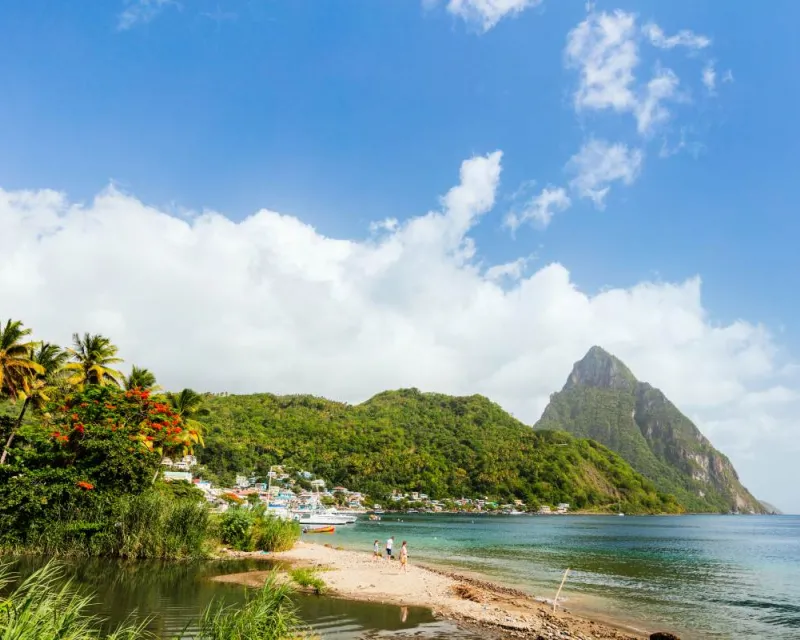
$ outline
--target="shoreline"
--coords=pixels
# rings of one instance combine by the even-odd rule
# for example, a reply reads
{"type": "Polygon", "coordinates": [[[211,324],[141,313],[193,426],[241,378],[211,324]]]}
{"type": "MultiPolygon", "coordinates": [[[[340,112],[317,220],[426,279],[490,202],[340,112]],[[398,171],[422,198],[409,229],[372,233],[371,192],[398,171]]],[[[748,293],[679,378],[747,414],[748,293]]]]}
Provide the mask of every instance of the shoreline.
{"type": "MultiPolygon", "coordinates": [[[[447,567],[426,563],[409,565],[408,574],[401,573],[399,560],[375,559],[370,552],[336,549],[328,545],[299,541],[292,550],[267,555],[242,552],[228,553],[227,557],[254,558],[317,570],[327,586],[326,595],[344,599],[405,606],[417,606],[430,609],[437,618],[447,620],[465,628],[492,634],[498,637],[544,640],[572,638],[578,640],[641,640],[649,637],[649,633],[617,621],[590,618],[559,606],[553,614],[552,602],[536,598],[517,588],[509,587],[481,577],[466,575],[447,567]]],[[[254,587],[260,586],[271,571],[252,571],[216,576],[211,580],[254,587]]]]}

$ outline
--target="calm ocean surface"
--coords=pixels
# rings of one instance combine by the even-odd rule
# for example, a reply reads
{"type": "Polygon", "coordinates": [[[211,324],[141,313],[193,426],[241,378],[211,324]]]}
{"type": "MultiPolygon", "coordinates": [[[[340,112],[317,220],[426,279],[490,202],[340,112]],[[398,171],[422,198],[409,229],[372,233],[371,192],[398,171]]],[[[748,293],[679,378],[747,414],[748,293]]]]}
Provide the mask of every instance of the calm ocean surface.
{"type": "Polygon", "coordinates": [[[552,599],[566,567],[573,569],[562,594],[566,607],[622,620],[640,628],[679,631],[683,638],[800,638],[800,516],[694,516],[672,517],[561,516],[542,517],[512,516],[386,515],[380,523],[367,521],[340,528],[331,536],[306,536],[309,540],[369,551],[376,537],[383,543],[389,535],[409,541],[409,559],[441,563],[478,572],[521,587],[538,596],[552,599]]]}

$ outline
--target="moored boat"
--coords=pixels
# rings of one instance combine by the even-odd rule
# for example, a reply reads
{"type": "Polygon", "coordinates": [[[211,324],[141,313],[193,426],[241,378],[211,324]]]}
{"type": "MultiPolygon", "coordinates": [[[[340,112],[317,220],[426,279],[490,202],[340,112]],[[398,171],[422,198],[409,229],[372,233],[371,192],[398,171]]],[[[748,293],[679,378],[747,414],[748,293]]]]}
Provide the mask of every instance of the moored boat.
{"type": "Polygon", "coordinates": [[[303,528],[303,533],[335,533],[335,526],[322,526],[320,527],[309,528],[307,527],[303,528]]]}

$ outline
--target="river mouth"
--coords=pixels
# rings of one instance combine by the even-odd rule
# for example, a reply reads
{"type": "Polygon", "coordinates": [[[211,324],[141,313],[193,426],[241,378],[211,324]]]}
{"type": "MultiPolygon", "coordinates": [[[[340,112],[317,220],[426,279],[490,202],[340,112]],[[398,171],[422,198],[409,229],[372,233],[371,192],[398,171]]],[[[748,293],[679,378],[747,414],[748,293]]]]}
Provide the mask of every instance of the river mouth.
{"type": "MultiPolygon", "coordinates": [[[[251,571],[267,570],[276,564],[266,560],[216,560],[181,562],[163,562],[149,561],[127,562],[101,558],[71,558],[58,561],[64,566],[66,576],[84,591],[95,596],[92,612],[104,620],[103,629],[108,632],[125,622],[146,620],[146,629],[163,640],[172,640],[194,630],[196,621],[206,607],[215,602],[235,606],[243,602],[247,587],[211,580],[216,576],[251,571]]],[[[358,602],[320,596],[298,594],[296,601],[300,618],[324,639],[351,640],[362,638],[401,637],[405,635],[432,639],[457,638],[461,640],[477,640],[482,637],[460,629],[448,622],[437,620],[429,609],[418,607],[406,607],[368,602],[358,602]]],[[[26,556],[2,559],[15,574],[25,577],[48,562],[46,558],[26,556]]]]}

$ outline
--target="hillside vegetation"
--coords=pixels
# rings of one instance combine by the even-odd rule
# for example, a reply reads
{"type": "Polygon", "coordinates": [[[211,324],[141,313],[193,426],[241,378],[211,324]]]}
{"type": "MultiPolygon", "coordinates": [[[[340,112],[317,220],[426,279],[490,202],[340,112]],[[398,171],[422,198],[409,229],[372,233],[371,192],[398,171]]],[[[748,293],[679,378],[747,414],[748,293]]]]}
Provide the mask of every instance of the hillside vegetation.
{"type": "Polygon", "coordinates": [[[616,508],[618,499],[626,512],[676,512],[681,509],[673,498],[657,491],[654,484],[633,470],[623,459],[602,445],[561,432],[535,432],[483,396],[455,397],[410,389],[380,393],[363,404],[353,406],[310,396],[277,396],[269,394],[214,396],[207,399],[208,415],[201,418],[206,446],[199,453],[201,462],[221,478],[229,481],[234,473],[247,470],[264,477],[273,463],[309,470],[335,484],[364,492],[377,499],[385,499],[393,490],[425,492],[434,498],[488,496],[503,500],[518,498],[531,505],[567,502],[578,508],[616,508]]]}
{"type": "Polygon", "coordinates": [[[562,429],[577,436],[594,439],[621,455],[635,469],[653,481],[660,490],[674,495],[687,510],[694,512],[727,512],[735,509],[763,514],[764,508],[741,484],[735,470],[727,457],[715,449],[691,421],[678,410],[659,390],[644,382],[639,382],[622,362],[598,347],[593,347],[582,360],[576,363],[562,391],[551,396],[551,400],[536,428],[543,430],[562,429]]]}

